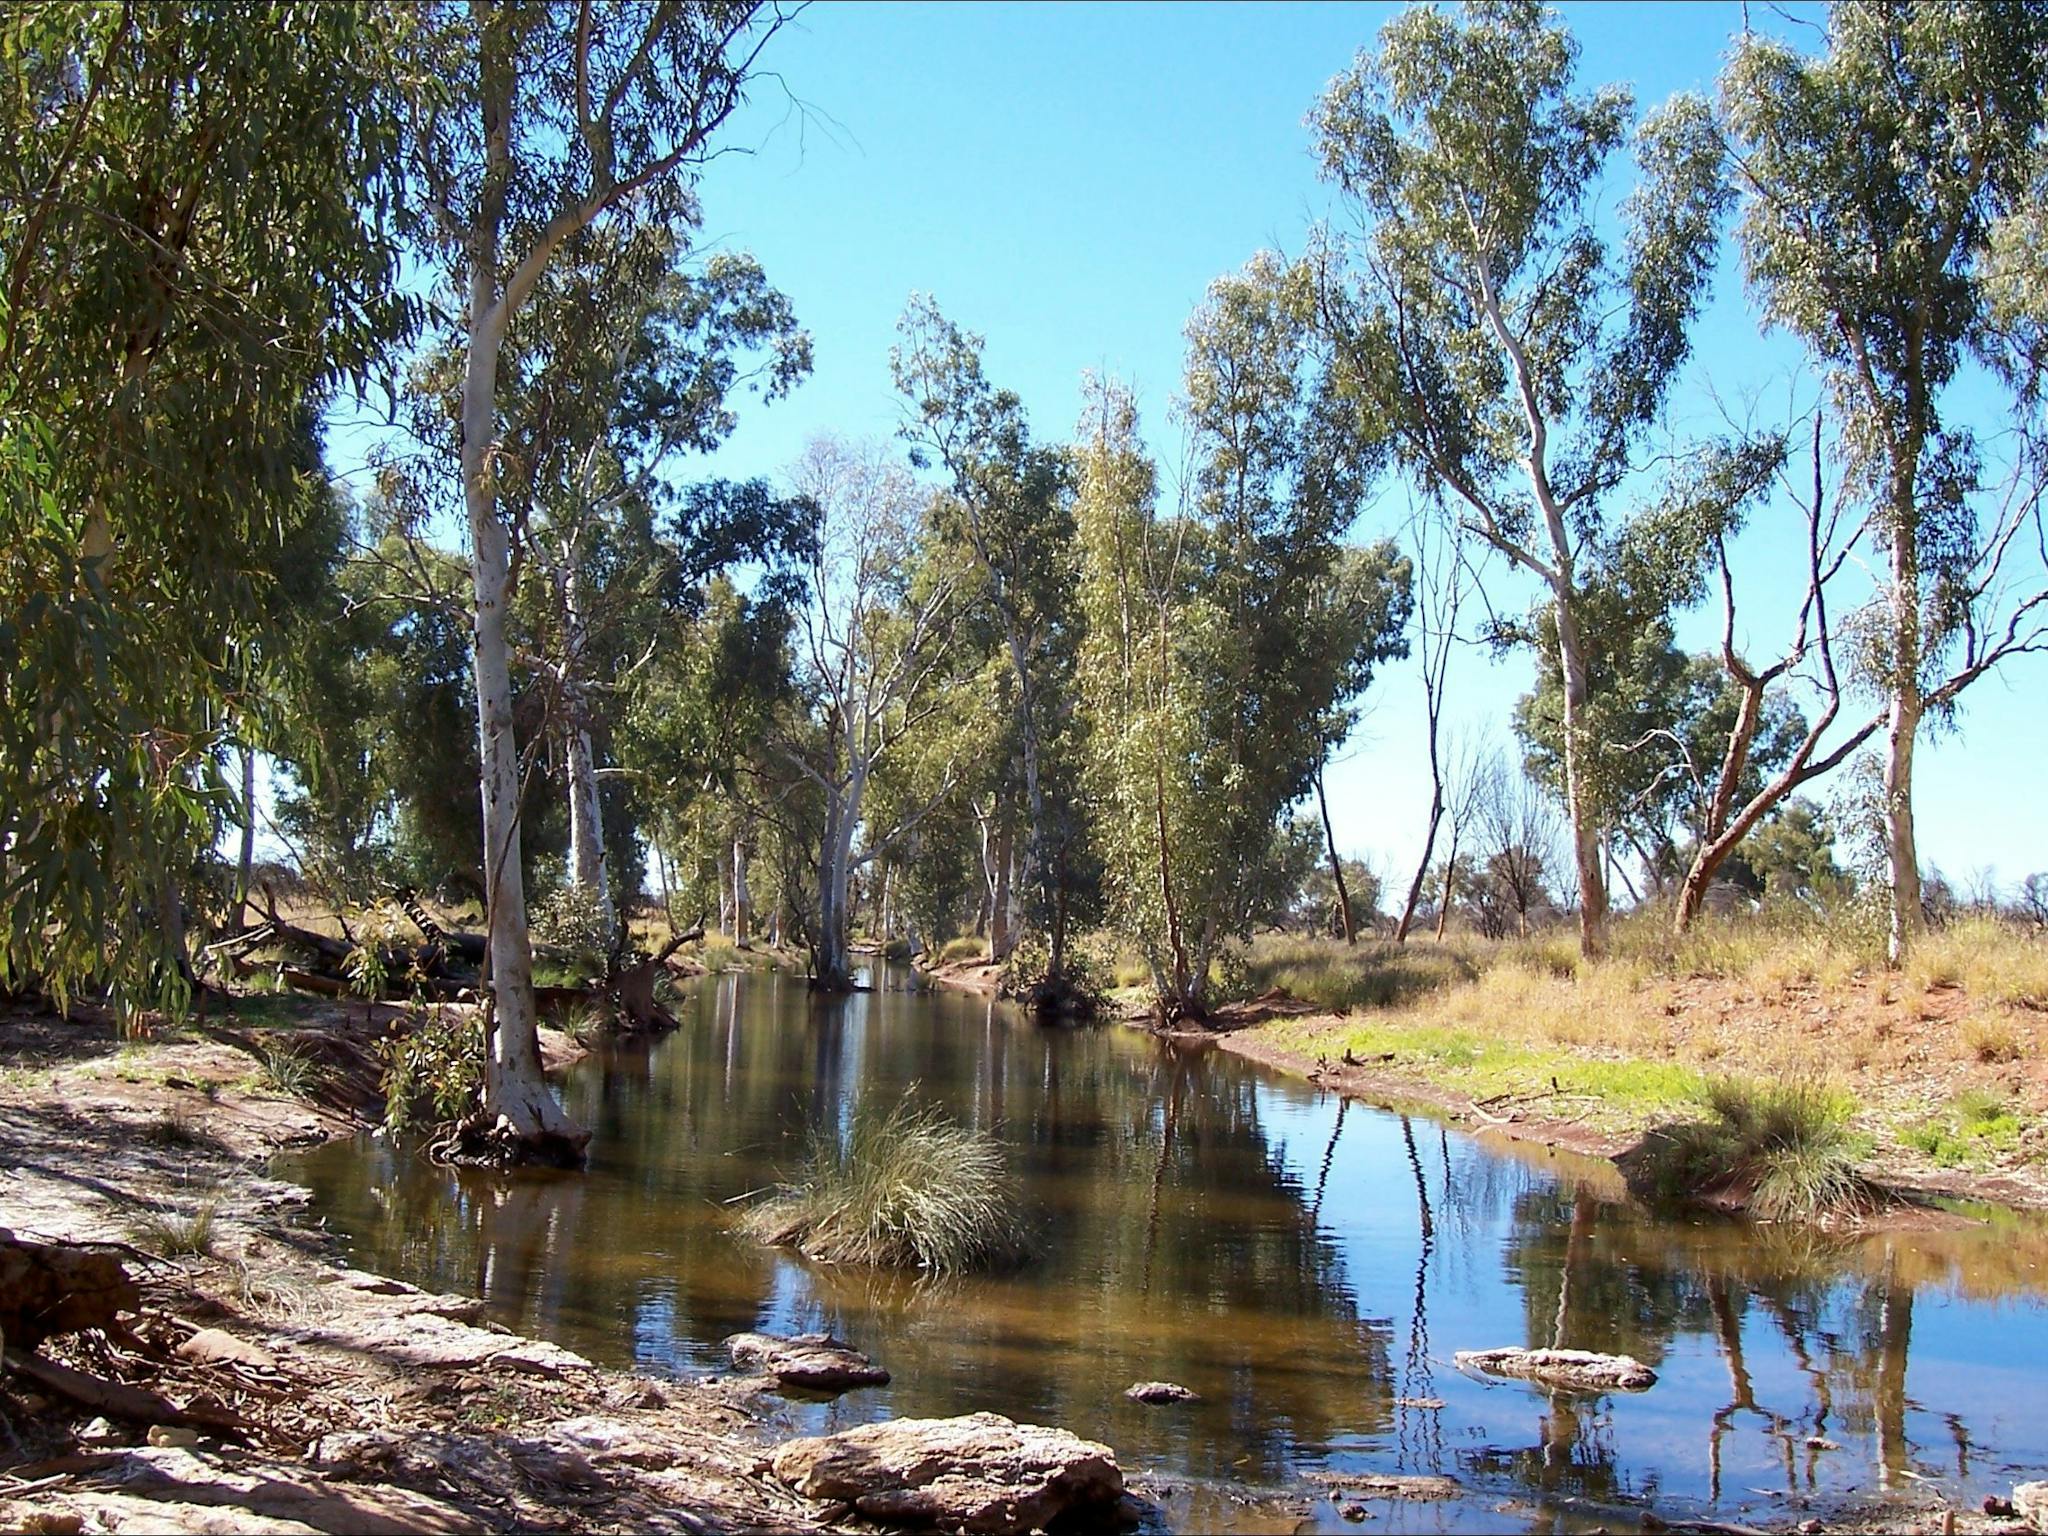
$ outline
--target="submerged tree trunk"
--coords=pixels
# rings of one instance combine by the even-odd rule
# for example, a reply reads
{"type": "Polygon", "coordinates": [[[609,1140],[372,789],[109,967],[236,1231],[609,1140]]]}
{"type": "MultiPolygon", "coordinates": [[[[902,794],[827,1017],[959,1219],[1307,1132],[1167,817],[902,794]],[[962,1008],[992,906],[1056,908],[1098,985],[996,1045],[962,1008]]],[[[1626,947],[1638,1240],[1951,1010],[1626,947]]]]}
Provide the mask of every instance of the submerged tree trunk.
{"type": "Polygon", "coordinates": [[[1327,853],[1336,889],[1344,939],[1347,944],[1355,944],[1356,939],[1353,913],[1340,859],[1336,848],[1325,789],[1323,764],[1319,763],[1316,772],[1316,790],[1326,842],[1327,853]]]}

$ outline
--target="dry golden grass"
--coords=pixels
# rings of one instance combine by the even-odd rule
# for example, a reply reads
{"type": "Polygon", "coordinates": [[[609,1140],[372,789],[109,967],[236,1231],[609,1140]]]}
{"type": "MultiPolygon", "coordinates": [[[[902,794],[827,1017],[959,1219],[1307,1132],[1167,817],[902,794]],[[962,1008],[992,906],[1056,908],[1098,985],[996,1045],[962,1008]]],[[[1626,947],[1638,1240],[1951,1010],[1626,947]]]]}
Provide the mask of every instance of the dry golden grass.
{"type": "MultiPolygon", "coordinates": [[[[1609,1123],[1643,1123],[1711,1076],[1836,1080],[1858,1105],[1864,1127],[1895,1145],[1911,1147],[1903,1132],[1956,1094],[1975,1090],[2004,1093],[2025,1126],[2048,1118],[2048,936],[1988,919],[1964,919],[1925,935],[1906,967],[1887,971],[1865,935],[1835,931],[1814,920],[1715,917],[1676,937],[1657,914],[1617,922],[1609,955],[1587,963],[1569,930],[1495,943],[1456,933],[1440,946],[1427,934],[1402,945],[1261,937],[1246,958],[1249,991],[1278,986],[1345,1017],[1267,1026],[1289,1048],[1309,1056],[1392,1053],[1391,1066],[1481,1092],[1533,1091],[1592,1062],[1606,1067],[1599,1118],[1609,1123]]],[[[2036,1154],[2044,1138],[2023,1136],[1996,1161],[2009,1165],[2036,1154]]]]}

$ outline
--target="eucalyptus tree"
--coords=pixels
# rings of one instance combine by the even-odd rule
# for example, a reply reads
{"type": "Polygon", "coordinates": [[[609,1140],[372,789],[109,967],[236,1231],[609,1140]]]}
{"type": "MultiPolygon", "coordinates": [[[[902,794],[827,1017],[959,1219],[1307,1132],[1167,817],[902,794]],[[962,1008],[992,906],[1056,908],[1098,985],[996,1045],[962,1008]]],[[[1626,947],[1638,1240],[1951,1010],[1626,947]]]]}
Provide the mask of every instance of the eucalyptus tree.
{"type": "Polygon", "coordinates": [[[1248,930],[1282,813],[1311,790],[1331,733],[1380,660],[1400,652],[1408,611],[1409,566],[1387,545],[1352,551],[1338,541],[1355,517],[1375,460],[1315,365],[1301,313],[1303,274],[1261,256],[1242,273],[1218,281],[1190,323],[1184,416],[1195,470],[1180,514],[1158,515],[1155,470],[1138,445],[1134,405],[1115,385],[1094,385],[1077,452],[1083,607],[1088,620],[1084,672],[1111,920],[1144,947],[1163,1014],[1199,1016],[1210,1008],[1211,965],[1225,941],[1248,930]]]}
{"type": "MultiPolygon", "coordinates": [[[[1063,972],[1067,867],[1077,821],[1073,775],[1056,771],[1072,759],[1058,740],[1071,717],[1075,644],[1073,516],[1062,449],[1034,444],[1019,397],[988,382],[982,366],[983,339],[947,320],[928,296],[914,296],[898,326],[902,341],[890,354],[895,384],[911,409],[901,433],[910,444],[914,463],[943,470],[949,494],[939,505],[942,527],[962,540],[983,573],[983,586],[1012,675],[1015,724],[1028,825],[1022,883],[1029,896],[1026,919],[1049,930],[1048,981],[1057,985],[1063,972]]],[[[1011,932],[1006,943],[1013,949],[1023,934],[1011,932]]]]}
{"type": "Polygon", "coordinates": [[[1459,15],[1420,6],[1400,13],[1312,110],[1321,166],[1359,221],[1358,239],[1321,241],[1318,312],[1338,360],[1340,382],[1371,433],[1381,433],[1433,503],[1542,586],[1564,684],[1566,785],[1578,879],[1582,948],[1597,953],[1604,941],[1607,901],[1592,763],[1582,719],[1591,699],[1591,657],[1580,611],[1582,548],[1603,526],[1606,500],[1625,480],[1689,349],[1688,331],[1704,290],[1726,190],[1715,123],[1705,101],[1681,95],[1636,127],[1637,184],[1622,206],[1623,251],[1611,252],[1601,229],[1610,167],[1629,136],[1634,102],[1625,87],[1575,90],[1577,47],[1563,26],[1532,0],[1470,5],[1459,15]]]}
{"type": "Polygon", "coordinates": [[[394,123],[384,61],[407,15],[395,8],[218,4],[168,6],[60,4],[18,8],[0,29],[0,361],[0,612],[0,985],[37,985],[61,997],[88,982],[109,981],[122,1007],[182,1004],[188,981],[180,932],[179,878],[204,856],[222,816],[247,816],[217,765],[225,733],[247,710],[273,564],[289,531],[322,510],[317,457],[306,452],[308,415],[340,378],[358,372],[406,327],[381,216],[388,212],[394,123]]]}
{"type": "Polygon", "coordinates": [[[2048,17],[2031,5],[1846,3],[1830,8],[1824,49],[1810,56],[1754,33],[1741,37],[1722,80],[1722,103],[1744,207],[1740,231],[1749,282],[1769,321],[1798,337],[1825,373],[1887,566],[1868,657],[1887,697],[1882,808],[1890,900],[1888,954],[1897,963],[1923,921],[1913,805],[1914,751],[1923,720],[1951,715],[1962,690],[2009,656],[2048,644],[2048,571],[2039,570],[2040,464],[2018,454],[2002,476],[1984,461],[1999,436],[1966,419],[1996,371],[1969,378],[1971,357],[2002,366],[2027,317],[1996,301],[2012,273],[1994,258],[2002,218],[2022,217],[2040,146],[2048,72],[2048,17]]]}
{"type": "Polygon", "coordinates": [[[455,391],[461,501],[470,544],[492,1009],[483,1112],[497,1155],[578,1161],[589,1137],[556,1102],[540,1070],[519,838],[520,753],[515,738],[509,617],[517,527],[498,490],[510,470],[500,404],[500,363],[512,323],[570,240],[629,206],[633,220],[684,230],[698,215],[693,183],[718,131],[740,106],[758,58],[784,19],[779,11],[750,3],[504,4],[476,0],[421,8],[411,54],[407,161],[421,257],[460,304],[449,324],[461,363],[455,391]]]}
{"type": "Polygon", "coordinates": [[[538,665],[553,682],[570,828],[569,879],[611,923],[614,904],[606,870],[597,752],[612,697],[666,640],[679,634],[675,610],[698,603],[704,582],[730,565],[763,565],[773,573],[800,557],[808,526],[759,488],[701,484],[678,492],[670,482],[684,455],[710,453],[734,430],[742,391],[778,399],[809,373],[811,342],[752,256],[720,251],[698,259],[677,247],[675,230],[658,224],[634,226],[623,221],[570,239],[508,332],[501,382],[506,452],[522,472],[501,482],[501,501],[520,497],[533,561],[547,576],[538,665]]]}
{"type": "Polygon", "coordinates": [[[814,791],[819,813],[814,850],[817,898],[811,926],[813,984],[821,990],[844,990],[851,985],[849,894],[855,874],[896,848],[954,789],[949,767],[922,804],[899,806],[888,825],[875,820],[868,793],[878,771],[959,702],[952,691],[960,665],[952,641],[967,573],[930,534],[931,498],[905,470],[885,462],[878,450],[818,438],[791,472],[794,493],[818,510],[818,531],[803,599],[796,609],[793,643],[802,710],[773,735],[773,750],[814,791]]]}

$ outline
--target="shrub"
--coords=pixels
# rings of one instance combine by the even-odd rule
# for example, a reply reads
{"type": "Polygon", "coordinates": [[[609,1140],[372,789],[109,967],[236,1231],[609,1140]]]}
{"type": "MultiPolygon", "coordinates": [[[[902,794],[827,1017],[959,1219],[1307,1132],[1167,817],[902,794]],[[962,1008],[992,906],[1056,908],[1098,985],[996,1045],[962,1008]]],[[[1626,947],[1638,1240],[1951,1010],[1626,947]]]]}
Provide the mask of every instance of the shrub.
{"type": "Polygon", "coordinates": [[[1022,1258],[1026,1249],[1017,1183],[1007,1170],[1001,1146],[994,1138],[953,1124],[937,1108],[917,1106],[909,1094],[886,1112],[865,1103],[858,1107],[844,1141],[824,1134],[814,1138],[801,1176],[746,1212],[741,1228],[762,1243],[794,1247],[820,1261],[948,1270],[995,1266],[1022,1258]]]}
{"type": "Polygon", "coordinates": [[[1653,1129],[1624,1164],[1633,1190],[1647,1198],[1669,1202],[1690,1202],[1732,1197],[1757,1216],[1773,1221],[1822,1219],[1857,1212],[1871,1205],[1871,1190],[1856,1168],[1860,1141],[1849,1129],[1851,1106],[1839,1094],[1804,1083],[1754,1083],[1725,1077],[1707,1086],[1705,1118],[1653,1129]]]}
{"type": "Polygon", "coordinates": [[[391,1033],[377,1043],[385,1101],[384,1125],[393,1135],[401,1135],[417,1124],[443,1124],[467,1118],[482,1101],[485,1042],[481,1018],[476,1010],[434,1006],[391,1021],[391,1033]]]}

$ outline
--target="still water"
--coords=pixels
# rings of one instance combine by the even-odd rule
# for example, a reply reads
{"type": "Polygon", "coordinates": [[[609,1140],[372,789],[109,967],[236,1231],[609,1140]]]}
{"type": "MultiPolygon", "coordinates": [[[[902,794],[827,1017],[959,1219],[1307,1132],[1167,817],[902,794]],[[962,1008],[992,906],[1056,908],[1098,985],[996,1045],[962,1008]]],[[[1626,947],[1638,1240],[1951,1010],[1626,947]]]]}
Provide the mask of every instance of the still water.
{"type": "Polygon", "coordinates": [[[672,1037],[591,1057],[562,1084],[570,1109],[594,1134],[588,1175],[504,1181],[440,1171],[372,1139],[318,1149],[289,1168],[362,1266],[486,1298],[496,1319],[611,1365],[688,1376],[727,1370],[720,1340],[735,1331],[832,1331],[893,1371],[891,1386],[788,1409],[791,1427],[815,1433],[884,1417],[994,1411],[1100,1438],[1159,1489],[1169,1524],[1190,1529],[1356,1530],[1338,1514],[1360,1473],[1445,1474],[1466,1490],[1445,1503],[1368,1499],[1373,1531],[1570,1530],[1629,1524],[1628,1508],[1772,1524],[1910,1486],[1973,1501],[2048,1470],[2048,1228],[2004,1214],[1967,1230],[1826,1240],[1788,1230],[1653,1219],[1627,1201],[1609,1165],[1504,1146],[1334,1098],[1215,1051],[1188,1053],[1125,1029],[1046,1030],[978,997],[902,989],[817,1001],[798,980],[748,973],[696,982],[672,1037]],[[1037,1238],[1037,1259],[1017,1274],[940,1281],[819,1266],[733,1234],[735,1202],[797,1168],[811,1136],[839,1132],[861,1098],[911,1090],[1007,1144],[1037,1238]],[[1648,1393],[1581,1397],[1467,1378],[1450,1364],[1455,1349],[1554,1345],[1633,1354],[1661,1374],[1648,1393]],[[1155,1378],[1194,1388],[1199,1404],[1145,1408],[1121,1396],[1130,1383],[1155,1378]]]}

